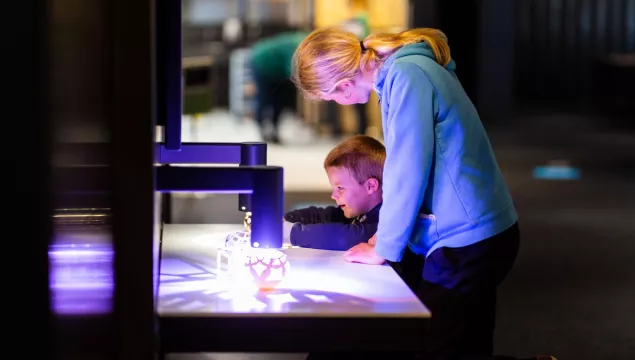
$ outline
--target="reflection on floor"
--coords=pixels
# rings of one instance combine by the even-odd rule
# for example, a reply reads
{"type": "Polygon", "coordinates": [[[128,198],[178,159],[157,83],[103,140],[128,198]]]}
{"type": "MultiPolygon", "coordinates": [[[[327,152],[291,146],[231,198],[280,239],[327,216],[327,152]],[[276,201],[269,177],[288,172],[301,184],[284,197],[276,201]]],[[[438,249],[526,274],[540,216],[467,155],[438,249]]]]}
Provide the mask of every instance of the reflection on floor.
{"type": "MultiPolygon", "coordinates": [[[[500,289],[496,339],[497,353],[528,356],[538,353],[552,353],[563,359],[598,359],[627,360],[635,359],[635,273],[632,264],[635,254],[635,134],[612,131],[604,126],[604,119],[552,115],[517,119],[505,129],[491,129],[490,133],[500,165],[513,194],[520,216],[522,247],[514,269],[500,289]],[[541,180],[532,177],[533,169],[554,160],[566,160],[582,172],[579,181],[541,180]]],[[[321,169],[321,158],[329,146],[324,145],[322,152],[311,152],[315,145],[305,147],[293,145],[286,149],[271,147],[272,163],[284,160],[276,157],[284,152],[304,160],[298,172],[292,164],[285,168],[285,174],[291,179],[298,174],[298,183],[287,179],[288,183],[301,184],[308,177],[311,184],[304,189],[285,193],[288,208],[298,203],[315,202],[328,202],[328,188],[321,169]],[[304,171],[312,171],[309,176],[302,176],[304,171]]],[[[211,200],[175,201],[175,219],[179,222],[228,222],[223,217],[228,208],[235,209],[236,199],[215,197],[211,200]]],[[[224,360],[271,359],[289,360],[304,359],[302,355],[258,355],[220,354],[170,358],[174,360],[224,360]]],[[[231,135],[220,133],[213,120],[209,120],[207,134],[222,137],[231,135]]],[[[241,222],[240,213],[236,210],[237,222],[241,222]]],[[[247,136],[246,127],[241,135],[247,136]]]]}

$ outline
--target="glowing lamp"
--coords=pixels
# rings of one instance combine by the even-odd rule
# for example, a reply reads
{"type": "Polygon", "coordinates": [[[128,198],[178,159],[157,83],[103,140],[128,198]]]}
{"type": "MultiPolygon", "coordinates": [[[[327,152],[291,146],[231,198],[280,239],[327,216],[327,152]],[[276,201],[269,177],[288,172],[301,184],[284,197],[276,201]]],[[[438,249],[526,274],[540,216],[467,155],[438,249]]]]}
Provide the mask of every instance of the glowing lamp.
{"type": "Polygon", "coordinates": [[[253,248],[243,254],[244,262],[244,269],[246,273],[253,281],[260,291],[264,291],[274,289],[288,274],[290,270],[290,264],[286,254],[278,250],[272,249],[257,249],[253,248]]]}

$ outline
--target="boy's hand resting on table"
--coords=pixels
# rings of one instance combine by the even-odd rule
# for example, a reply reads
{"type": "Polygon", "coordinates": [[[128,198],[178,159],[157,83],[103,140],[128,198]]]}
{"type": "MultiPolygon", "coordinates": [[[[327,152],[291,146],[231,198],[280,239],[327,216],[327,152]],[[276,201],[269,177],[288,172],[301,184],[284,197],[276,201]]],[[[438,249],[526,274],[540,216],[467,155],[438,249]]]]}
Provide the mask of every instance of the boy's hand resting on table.
{"type": "Polygon", "coordinates": [[[361,243],[353,247],[344,253],[344,257],[346,261],[350,262],[354,262],[373,265],[380,265],[384,264],[386,260],[375,253],[374,245],[376,240],[375,234],[369,241],[368,243],[361,243]]]}
{"type": "Polygon", "coordinates": [[[368,241],[368,245],[369,244],[374,246],[376,243],[376,236],[378,235],[374,234],[368,241]]]}

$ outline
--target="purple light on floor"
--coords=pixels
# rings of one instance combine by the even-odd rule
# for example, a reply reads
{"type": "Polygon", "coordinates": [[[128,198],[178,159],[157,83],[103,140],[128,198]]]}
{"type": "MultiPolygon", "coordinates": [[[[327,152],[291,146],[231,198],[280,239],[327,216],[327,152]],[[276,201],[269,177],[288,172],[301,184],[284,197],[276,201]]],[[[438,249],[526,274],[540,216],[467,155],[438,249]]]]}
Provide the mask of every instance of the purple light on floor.
{"type": "Polygon", "coordinates": [[[114,287],[113,270],[113,262],[114,252],[110,244],[64,244],[51,246],[49,250],[50,280],[50,286],[52,297],[52,310],[58,314],[102,314],[111,312],[114,287]]]}

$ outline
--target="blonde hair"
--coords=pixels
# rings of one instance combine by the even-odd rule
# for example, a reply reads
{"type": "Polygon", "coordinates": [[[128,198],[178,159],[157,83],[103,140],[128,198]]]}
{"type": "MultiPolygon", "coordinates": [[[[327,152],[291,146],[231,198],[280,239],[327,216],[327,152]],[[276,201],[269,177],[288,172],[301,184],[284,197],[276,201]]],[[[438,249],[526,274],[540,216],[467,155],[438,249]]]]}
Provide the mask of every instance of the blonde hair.
{"type": "Polygon", "coordinates": [[[320,98],[320,95],[334,91],[341,81],[354,79],[360,71],[371,72],[379,68],[385,59],[403,46],[416,43],[425,42],[429,45],[438,63],[445,67],[451,60],[450,51],[445,34],[438,29],[426,28],[418,28],[392,34],[371,34],[362,41],[365,49],[363,52],[359,39],[351,32],[335,27],[315,30],[304,39],[294,53],[292,68],[292,80],[307,98],[320,98]]]}
{"type": "Polygon", "coordinates": [[[371,178],[377,179],[381,185],[382,182],[384,162],[386,157],[386,151],[384,145],[374,138],[364,135],[355,135],[339,144],[329,152],[324,162],[324,168],[327,169],[331,167],[341,167],[347,169],[356,181],[360,184],[371,178]]]}

